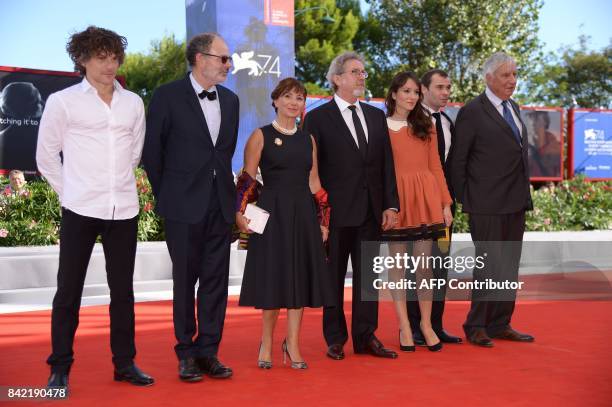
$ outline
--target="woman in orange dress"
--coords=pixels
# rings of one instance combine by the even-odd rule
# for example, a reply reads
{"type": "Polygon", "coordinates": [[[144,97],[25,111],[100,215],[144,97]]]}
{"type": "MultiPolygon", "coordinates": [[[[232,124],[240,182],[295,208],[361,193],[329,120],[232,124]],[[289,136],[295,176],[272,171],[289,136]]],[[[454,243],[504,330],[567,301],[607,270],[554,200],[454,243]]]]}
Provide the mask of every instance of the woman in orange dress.
{"type": "MultiPolygon", "coordinates": [[[[412,246],[412,257],[424,256],[424,261],[430,255],[433,241],[445,235],[445,228],[452,224],[451,201],[439,157],[436,132],[429,114],[421,105],[421,85],[416,75],[410,72],[403,72],[396,75],[393,79],[385,101],[387,112],[387,120],[393,154],[400,207],[398,223],[392,230],[384,232],[383,236],[389,241],[390,255],[406,253],[412,246]]],[[[416,274],[417,293],[421,317],[420,327],[430,351],[440,351],[443,345],[431,326],[432,289],[420,289],[422,279],[432,280],[432,268],[423,263],[414,270],[408,271],[416,274]]],[[[408,352],[415,351],[407,310],[405,290],[393,290],[392,294],[400,328],[400,350],[408,352]]],[[[397,281],[405,277],[406,269],[389,270],[389,279],[397,281]]]]}

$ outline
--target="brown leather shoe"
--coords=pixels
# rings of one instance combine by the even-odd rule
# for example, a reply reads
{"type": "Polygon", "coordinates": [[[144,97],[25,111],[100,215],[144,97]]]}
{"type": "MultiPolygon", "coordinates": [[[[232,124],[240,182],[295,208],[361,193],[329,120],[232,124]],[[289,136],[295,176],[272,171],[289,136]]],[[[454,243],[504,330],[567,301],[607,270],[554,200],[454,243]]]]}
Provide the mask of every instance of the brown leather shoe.
{"type": "Polygon", "coordinates": [[[345,358],[345,354],[343,350],[343,345],[339,344],[334,344],[329,346],[326,355],[330,358],[336,360],[341,360],[345,358]]]}
{"type": "Polygon", "coordinates": [[[385,348],[381,342],[376,338],[374,337],[366,346],[363,351],[355,351],[355,353],[360,354],[369,354],[373,356],[385,358],[389,358],[394,359],[398,357],[397,353],[392,350],[385,348]]]}
{"type": "Polygon", "coordinates": [[[468,336],[468,341],[473,344],[483,347],[489,347],[489,348],[494,346],[493,342],[484,329],[479,329],[474,331],[471,335],[468,336]]]}
{"type": "Polygon", "coordinates": [[[492,336],[497,339],[507,340],[521,342],[534,342],[535,338],[528,334],[521,333],[515,330],[508,326],[502,333],[492,336]]]}

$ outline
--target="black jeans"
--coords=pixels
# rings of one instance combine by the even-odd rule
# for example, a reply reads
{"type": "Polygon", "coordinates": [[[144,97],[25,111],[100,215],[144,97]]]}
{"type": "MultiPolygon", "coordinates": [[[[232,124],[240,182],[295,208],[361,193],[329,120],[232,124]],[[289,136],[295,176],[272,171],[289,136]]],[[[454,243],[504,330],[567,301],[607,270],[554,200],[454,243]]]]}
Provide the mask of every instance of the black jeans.
{"type": "Polygon", "coordinates": [[[136,353],[134,340],[135,334],[133,279],[137,239],[137,217],[124,220],[106,220],[79,215],[63,207],[60,235],[60,245],[59,268],[57,279],[57,291],[53,300],[51,329],[52,343],[52,352],[47,361],[53,372],[68,372],[73,362],[73,345],[75,333],[79,322],[79,312],[84,282],[91,254],[97,237],[101,235],[106,264],[107,279],[110,290],[111,303],[109,307],[111,331],[111,347],[114,365],[119,368],[131,365],[136,353]]]}

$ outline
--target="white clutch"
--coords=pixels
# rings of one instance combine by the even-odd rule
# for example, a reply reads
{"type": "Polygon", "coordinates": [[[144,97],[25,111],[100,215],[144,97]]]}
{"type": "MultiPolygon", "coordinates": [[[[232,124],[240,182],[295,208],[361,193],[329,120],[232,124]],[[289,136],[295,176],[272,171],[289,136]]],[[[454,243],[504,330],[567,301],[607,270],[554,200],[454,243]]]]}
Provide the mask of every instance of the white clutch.
{"type": "Polygon", "coordinates": [[[258,234],[262,234],[264,230],[270,214],[266,211],[253,204],[248,203],[244,215],[250,221],[248,225],[249,229],[258,234]]]}

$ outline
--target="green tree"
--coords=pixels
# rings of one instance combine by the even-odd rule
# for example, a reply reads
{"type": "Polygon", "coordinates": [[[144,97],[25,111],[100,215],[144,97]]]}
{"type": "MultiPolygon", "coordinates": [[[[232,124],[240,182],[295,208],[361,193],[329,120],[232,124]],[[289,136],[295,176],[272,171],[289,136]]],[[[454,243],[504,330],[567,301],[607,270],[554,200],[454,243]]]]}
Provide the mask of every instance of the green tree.
{"type": "Polygon", "coordinates": [[[485,60],[495,51],[505,51],[515,58],[523,78],[530,76],[540,56],[540,45],[537,37],[539,12],[542,5],[542,0],[518,0],[511,2],[498,2],[475,0],[370,0],[371,7],[366,18],[360,38],[365,38],[363,46],[367,50],[375,72],[368,85],[375,96],[381,97],[394,74],[401,70],[413,70],[419,75],[432,68],[446,69],[453,81],[453,100],[463,102],[483,91],[481,68],[485,60]]]}
{"type": "Polygon", "coordinates": [[[338,54],[344,51],[353,49],[352,41],[358,31],[360,18],[358,1],[352,0],[340,1],[340,8],[334,0],[297,0],[294,5],[298,14],[295,21],[296,77],[307,83],[309,92],[327,93],[325,77],[331,60],[338,54]],[[326,10],[335,21],[331,23],[323,23],[322,19],[327,15],[326,10]],[[311,10],[299,12],[310,8],[314,8],[311,10]],[[353,13],[357,10],[357,16],[353,13]]]}
{"type": "Polygon", "coordinates": [[[185,42],[180,42],[175,39],[174,35],[164,37],[159,41],[153,41],[149,53],[145,54],[141,53],[131,53],[126,55],[124,62],[119,71],[119,74],[125,76],[126,80],[127,88],[139,94],[143,99],[146,107],[150,100],[154,89],[160,85],[180,78],[184,76],[187,69],[187,65],[185,57],[185,42]]]}
{"type": "Polygon", "coordinates": [[[581,107],[591,108],[608,107],[612,106],[612,42],[600,51],[588,51],[588,44],[589,38],[581,35],[577,49],[567,46],[562,47],[558,53],[549,53],[546,58],[546,62],[526,88],[531,92],[527,100],[532,103],[569,107],[575,104],[581,107]]]}

